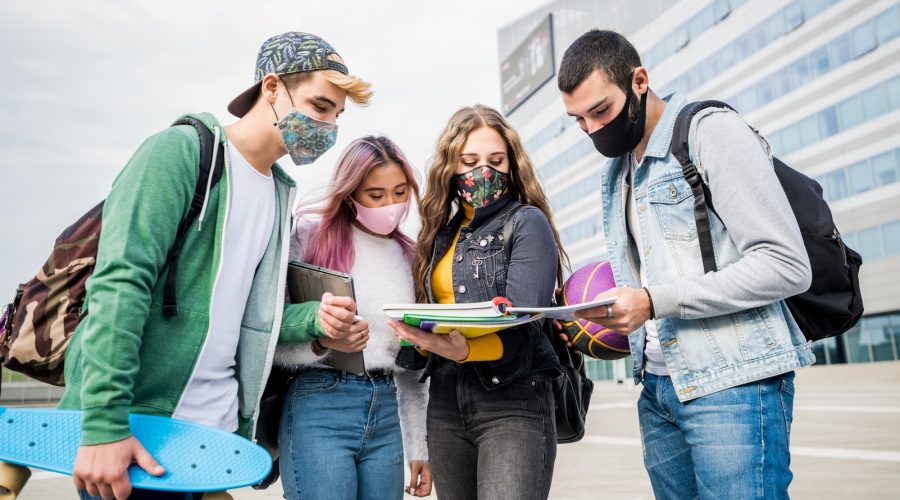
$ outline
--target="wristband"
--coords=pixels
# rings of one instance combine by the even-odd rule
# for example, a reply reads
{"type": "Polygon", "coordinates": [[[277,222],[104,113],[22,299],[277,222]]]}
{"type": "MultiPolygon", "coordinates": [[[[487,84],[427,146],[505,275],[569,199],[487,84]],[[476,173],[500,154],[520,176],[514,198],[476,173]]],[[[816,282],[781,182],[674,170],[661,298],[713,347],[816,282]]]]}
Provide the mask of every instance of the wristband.
{"type": "Polygon", "coordinates": [[[656,319],[655,309],[653,304],[652,297],[647,287],[642,287],[643,289],[646,293],[648,298],[649,304],[649,319],[656,319]]]}
{"type": "Polygon", "coordinates": [[[329,349],[327,348],[321,344],[320,339],[315,339],[312,343],[312,350],[314,354],[319,355],[323,354],[329,349]]]}

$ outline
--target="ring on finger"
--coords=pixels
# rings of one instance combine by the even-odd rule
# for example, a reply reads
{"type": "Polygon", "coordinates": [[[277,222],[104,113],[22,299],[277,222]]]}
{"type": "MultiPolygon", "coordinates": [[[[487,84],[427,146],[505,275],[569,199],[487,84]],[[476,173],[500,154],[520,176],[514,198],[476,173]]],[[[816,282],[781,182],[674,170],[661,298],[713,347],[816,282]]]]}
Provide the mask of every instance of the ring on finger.
{"type": "Polygon", "coordinates": [[[607,318],[611,318],[613,314],[613,312],[612,305],[608,305],[606,306],[607,310],[607,318]]]}

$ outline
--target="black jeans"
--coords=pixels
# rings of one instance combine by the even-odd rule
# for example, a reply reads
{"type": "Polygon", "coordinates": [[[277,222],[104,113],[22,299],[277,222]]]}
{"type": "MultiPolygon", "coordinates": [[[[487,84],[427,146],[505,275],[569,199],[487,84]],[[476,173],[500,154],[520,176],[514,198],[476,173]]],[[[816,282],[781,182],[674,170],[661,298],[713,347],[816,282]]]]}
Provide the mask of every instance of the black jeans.
{"type": "Polygon", "coordinates": [[[530,374],[491,391],[485,389],[470,366],[443,361],[436,364],[432,373],[427,418],[428,448],[437,497],[442,500],[546,499],[549,494],[556,454],[554,396],[550,377],[543,373],[530,374]]]}

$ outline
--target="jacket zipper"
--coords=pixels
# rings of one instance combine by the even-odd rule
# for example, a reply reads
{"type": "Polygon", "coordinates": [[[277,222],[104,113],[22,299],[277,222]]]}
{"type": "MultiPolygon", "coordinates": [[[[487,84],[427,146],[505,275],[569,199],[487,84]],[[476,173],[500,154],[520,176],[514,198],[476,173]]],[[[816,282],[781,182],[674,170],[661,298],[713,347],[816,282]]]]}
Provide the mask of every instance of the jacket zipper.
{"type": "Polygon", "coordinates": [[[250,435],[250,440],[255,439],[256,430],[260,411],[260,404],[264,390],[269,378],[280,332],[280,328],[283,318],[285,300],[286,278],[290,246],[292,238],[292,220],[291,211],[295,203],[296,188],[289,188],[289,194],[282,234],[283,239],[279,264],[279,271],[277,283],[277,297],[275,303],[275,316],[267,350],[266,359],[254,410],[250,435]]]}
{"type": "MultiPolygon", "coordinates": [[[[224,243],[228,224],[228,217],[230,210],[231,187],[232,177],[230,173],[230,159],[227,149],[227,140],[226,140],[224,156],[224,164],[226,180],[225,212],[222,233],[222,243],[219,249],[219,257],[218,266],[211,290],[210,296],[209,313],[209,321],[203,344],[199,353],[195,360],[189,377],[182,388],[173,415],[177,414],[181,407],[190,382],[193,380],[201,358],[207,346],[211,329],[212,323],[211,319],[213,314],[214,294],[221,275],[225,249],[224,243]]],[[[211,168],[211,175],[214,168],[211,168]]]]}

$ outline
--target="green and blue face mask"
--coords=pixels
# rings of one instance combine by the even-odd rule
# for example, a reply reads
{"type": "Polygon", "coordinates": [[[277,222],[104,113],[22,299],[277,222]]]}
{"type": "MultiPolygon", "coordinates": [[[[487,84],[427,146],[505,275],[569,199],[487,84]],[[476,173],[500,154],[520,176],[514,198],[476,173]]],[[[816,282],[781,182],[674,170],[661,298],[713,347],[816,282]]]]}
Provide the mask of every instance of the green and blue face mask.
{"type": "Polygon", "coordinates": [[[290,94],[286,92],[290,100],[293,109],[279,119],[273,105],[272,108],[277,120],[275,124],[279,129],[288,152],[294,164],[299,166],[312,163],[336,143],[337,125],[311,118],[296,110],[290,94]]]}
{"type": "Polygon", "coordinates": [[[475,166],[470,172],[453,175],[460,199],[474,207],[483,207],[499,199],[506,193],[509,182],[509,174],[501,172],[489,165],[475,166]]]}

